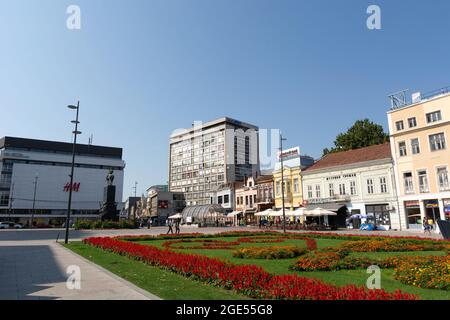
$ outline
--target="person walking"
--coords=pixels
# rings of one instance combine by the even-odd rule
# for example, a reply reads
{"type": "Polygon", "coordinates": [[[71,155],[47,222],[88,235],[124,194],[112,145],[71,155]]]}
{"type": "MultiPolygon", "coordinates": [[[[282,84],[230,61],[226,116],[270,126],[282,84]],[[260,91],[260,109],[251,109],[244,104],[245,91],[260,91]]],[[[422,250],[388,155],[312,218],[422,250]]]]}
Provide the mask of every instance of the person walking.
{"type": "Polygon", "coordinates": [[[169,230],[168,228],[167,234],[171,233],[171,234],[175,233],[173,231],[173,223],[172,219],[168,219],[168,224],[169,230]]]}
{"type": "Polygon", "coordinates": [[[149,218],[148,223],[148,229],[150,229],[152,225],[152,220],[153,219],[149,218]]]}
{"type": "Polygon", "coordinates": [[[431,234],[431,229],[428,221],[425,217],[423,220],[423,224],[424,232],[425,233],[429,232],[427,233],[431,234]]]}
{"type": "Polygon", "coordinates": [[[182,219],[177,219],[175,225],[175,232],[176,234],[180,234],[180,220],[182,219]]]}

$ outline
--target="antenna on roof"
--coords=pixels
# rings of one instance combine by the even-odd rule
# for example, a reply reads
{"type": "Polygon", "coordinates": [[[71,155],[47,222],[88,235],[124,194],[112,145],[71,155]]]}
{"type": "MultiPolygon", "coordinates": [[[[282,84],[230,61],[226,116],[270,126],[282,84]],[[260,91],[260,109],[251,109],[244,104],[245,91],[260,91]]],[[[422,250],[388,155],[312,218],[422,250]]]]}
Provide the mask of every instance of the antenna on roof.
{"type": "Polygon", "coordinates": [[[92,134],[89,136],[88,145],[92,145],[93,143],[93,134],[92,134]]]}
{"type": "Polygon", "coordinates": [[[391,101],[391,107],[392,111],[394,109],[400,108],[407,105],[407,103],[406,92],[410,89],[404,89],[404,90],[391,94],[388,96],[391,101]]]}

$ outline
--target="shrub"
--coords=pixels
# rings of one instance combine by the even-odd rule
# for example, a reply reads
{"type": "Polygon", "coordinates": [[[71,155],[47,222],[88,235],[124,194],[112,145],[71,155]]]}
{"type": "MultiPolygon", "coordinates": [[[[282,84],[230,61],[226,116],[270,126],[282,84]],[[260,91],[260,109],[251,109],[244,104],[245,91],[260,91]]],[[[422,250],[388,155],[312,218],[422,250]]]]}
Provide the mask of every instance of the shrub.
{"type": "Polygon", "coordinates": [[[284,259],[293,258],[297,257],[306,253],[306,250],[304,248],[293,246],[273,246],[269,247],[253,247],[239,248],[233,252],[233,257],[239,258],[254,259],[284,259]]]}

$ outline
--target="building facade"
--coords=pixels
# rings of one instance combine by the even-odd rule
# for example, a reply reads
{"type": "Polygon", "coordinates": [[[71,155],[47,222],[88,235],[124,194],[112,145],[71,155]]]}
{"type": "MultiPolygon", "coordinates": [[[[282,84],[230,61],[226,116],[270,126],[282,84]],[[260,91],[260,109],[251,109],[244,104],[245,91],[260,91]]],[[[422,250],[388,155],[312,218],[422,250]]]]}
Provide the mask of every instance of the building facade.
{"type": "Polygon", "coordinates": [[[303,193],[305,200],[304,204],[307,209],[313,209],[318,207],[337,212],[340,226],[344,226],[345,219],[352,215],[360,214],[367,217],[367,222],[374,223],[377,227],[387,229],[402,229],[400,220],[392,159],[389,143],[359,149],[328,154],[311,166],[302,172],[303,180],[303,193]]]}
{"type": "Polygon", "coordinates": [[[228,183],[226,184],[222,184],[218,186],[216,186],[213,190],[213,196],[211,200],[211,203],[220,205],[225,209],[227,213],[229,213],[235,210],[235,188],[234,183],[228,183]]]}
{"type": "Polygon", "coordinates": [[[191,129],[176,130],[170,137],[169,158],[169,191],[184,192],[187,206],[210,204],[214,194],[214,190],[217,186],[238,181],[243,181],[245,176],[254,176],[259,169],[259,145],[258,130],[256,126],[228,118],[222,118],[206,123],[195,123],[191,129]]]}
{"type": "Polygon", "coordinates": [[[70,189],[72,189],[72,215],[73,219],[82,218],[97,218],[104,198],[104,189],[106,185],[106,177],[110,169],[114,170],[114,184],[116,188],[115,202],[122,204],[123,176],[125,164],[122,158],[122,148],[117,148],[91,145],[77,144],[74,175],[74,184],[70,186],[69,179],[72,157],[72,144],[60,142],[10,137],[5,137],[0,140],[0,219],[14,220],[24,223],[30,222],[32,213],[36,223],[47,223],[61,224],[65,219],[67,213],[68,195],[70,189]]]}
{"type": "Polygon", "coordinates": [[[423,219],[431,219],[435,222],[439,219],[450,220],[450,186],[449,179],[450,153],[448,142],[450,135],[450,94],[448,89],[424,95],[418,93],[414,94],[413,103],[395,106],[387,113],[388,119],[392,153],[394,160],[394,165],[400,206],[400,210],[403,227],[414,229],[421,228],[423,219]]]}
{"type": "Polygon", "coordinates": [[[278,210],[282,208],[282,187],[281,185],[283,179],[284,183],[284,202],[285,208],[293,210],[302,206],[303,202],[302,179],[301,172],[313,164],[314,160],[312,157],[300,155],[300,148],[296,147],[287,150],[283,150],[283,152],[278,154],[278,158],[283,157],[283,178],[281,171],[281,162],[276,163],[273,173],[273,179],[275,202],[275,206],[278,210]]]}
{"type": "Polygon", "coordinates": [[[148,218],[152,219],[153,226],[161,226],[165,225],[168,218],[170,216],[177,213],[181,213],[186,206],[184,194],[181,192],[169,192],[167,186],[156,185],[151,187],[147,191],[147,204],[148,218]]]}

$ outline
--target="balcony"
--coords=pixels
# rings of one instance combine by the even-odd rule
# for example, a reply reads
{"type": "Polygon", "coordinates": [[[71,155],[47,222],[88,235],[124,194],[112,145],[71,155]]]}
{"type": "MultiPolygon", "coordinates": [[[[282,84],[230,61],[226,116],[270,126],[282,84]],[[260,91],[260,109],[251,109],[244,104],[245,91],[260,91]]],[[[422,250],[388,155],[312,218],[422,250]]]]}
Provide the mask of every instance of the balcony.
{"type": "Polygon", "coordinates": [[[256,202],[256,204],[267,203],[274,203],[275,199],[272,197],[262,197],[260,198],[256,198],[255,204],[256,202]]]}

